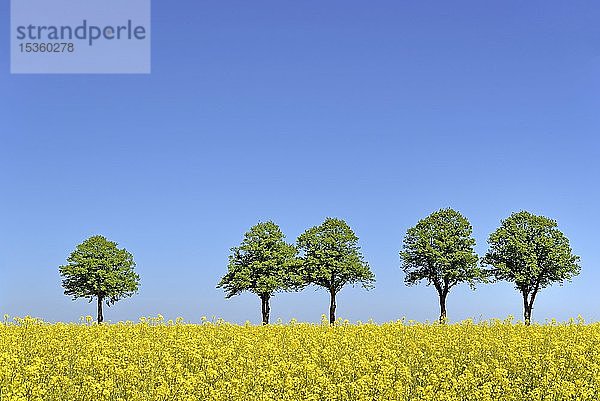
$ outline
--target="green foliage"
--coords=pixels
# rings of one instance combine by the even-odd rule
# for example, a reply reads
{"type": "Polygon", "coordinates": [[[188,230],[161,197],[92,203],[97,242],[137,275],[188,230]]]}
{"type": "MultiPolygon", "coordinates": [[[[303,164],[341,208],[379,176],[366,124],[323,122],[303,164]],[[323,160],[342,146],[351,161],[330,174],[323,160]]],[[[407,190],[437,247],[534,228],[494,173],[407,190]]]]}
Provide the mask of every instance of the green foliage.
{"type": "Polygon", "coordinates": [[[80,298],[87,298],[91,301],[94,297],[104,300],[110,305],[123,298],[133,295],[138,289],[140,277],[134,271],[135,263],[131,254],[126,249],[117,249],[117,243],[108,240],[102,236],[98,235],[91,237],[76,247],[67,260],[67,264],[58,268],[63,279],[62,283],[65,290],[65,295],[71,296],[75,299],[80,298]]]}
{"type": "Polygon", "coordinates": [[[298,248],[303,252],[302,262],[304,278],[307,283],[324,287],[334,294],[338,292],[344,285],[349,284],[361,283],[364,288],[372,288],[375,278],[368,265],[364,260],[358,245],[358,238],[344,220],[333,218],[328,218],[320,225],[309,229],[299,236],[297,243],[298,248]]]}
{"type": "Polygon", "coordinates": [[[418,222],[416,226],[408,229],[403,242],[403,249],[400,253],[406,285],[414,285],[423,280],[427,280],[427,285],[433,285],[441,296],[447,294],[450,288],[462,282],[468,282],[472,288],[475,283],[484,279],[484,272],[478,266],[478,257],[474,250],[475,241],[472,235],[472,228],[467,219],[458,212],[448,207],[435,212],[418,222]]]}
{"type": "Polygon", "coordinates": [[[535,294],[538,290],[546,287],[555,282],[562,283],[569,280],[580,272],[579,257],[572,254],[568,238],[557,228],[557,222],[548,218],[523,211],[513,214],[501,222],[501,226],[489,237],[488,242],[490,247],[481,263],[491,266],[488,273],[497,280],[503,280],[514,283],[517,289],[526,294],[535,294]]]}
{"type": "Polygon", "coordinates": [[[293,245],[286,243],[284,234],[274,222],[259,223],[254,226],[246,233],[240,246],[231,248],[231,254],[229,258],[228,271],[216,287],[225,289],[227,298],[237,295],[246,290],[261,296],[265,295],[269,296],[276,292],[298,289],[302,284],[302,280],[298,270],[298,265],[296,257],[297,251],[293,245]]]}

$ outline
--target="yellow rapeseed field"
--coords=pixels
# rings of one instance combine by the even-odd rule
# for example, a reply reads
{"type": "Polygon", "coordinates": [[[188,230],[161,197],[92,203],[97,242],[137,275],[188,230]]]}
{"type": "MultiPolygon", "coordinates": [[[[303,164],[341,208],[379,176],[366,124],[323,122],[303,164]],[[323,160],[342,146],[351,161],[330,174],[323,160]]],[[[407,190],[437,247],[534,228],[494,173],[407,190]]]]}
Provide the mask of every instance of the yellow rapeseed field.
{"type": "Polygon", "coordinates": [[[342,322],[334,327],[324,324],[289,323],[265,326],[235,325],[217,321],[194,325],[181,322],[164,322],[160,317],[133,323],[98,325],[84,321],[80,324],[48,324],[30,318],[7,321],[0,325],[0,400],[5,401],[44,400],[68,401],[83,400],[103,401],[168,400],[530,400],[600,400],[600,324],[584,324],[580,321],[527,326],[507,320],[478,323],[466,322],[445,325],[397,322],[385,324],[349,324],[342,322]]]}

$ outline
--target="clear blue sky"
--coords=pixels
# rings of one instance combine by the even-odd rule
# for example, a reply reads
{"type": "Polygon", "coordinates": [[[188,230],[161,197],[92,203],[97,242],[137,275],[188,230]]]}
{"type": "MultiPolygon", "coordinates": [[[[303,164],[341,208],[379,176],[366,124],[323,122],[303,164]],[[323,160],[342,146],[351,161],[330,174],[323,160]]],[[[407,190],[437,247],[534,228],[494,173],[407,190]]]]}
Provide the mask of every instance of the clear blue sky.
{"type": "MultiPolygon", "coordinates": [[[[249,293],[226,301],[215,285],[226,268],[228,253],[253,223],[271,219],[280,225],[290,241],[328,216],[345,218],[360,238],[363,251],[377,278],[375,290],[344,289],[339,296],[338,315],[351,320],[435,319],[439,312],[433,287],[405,287],[398,254],[405,230],[436,209],[451,206],[471,220],[479,254],[485,253],[487,236],[512,212],[524,209],[556,219],[582,261],[582,273],[572,283],[541,291],[533,312],[536,321],[581,315],[588,320],[600,320],[599,171],[600,135],[600,4],[587,1],[407,2],[389,1],[153,1],[152,75],[9,75],[8,1],[0,7],[0,312],[69,322],[96,310],[84,300],[74,302],[63,295],[58,269],[77,244],[93,234],[103,234],[133,252],[142,280],[140,293],[105,310],[105,318],[113,321],[157,314],[194,321],[214,315],[233,322],[260,321],[259,298],[249,293]]],[[[448,296],[449,319],[522,316],[521,296],[508,284],[494,284],[472,291],[464,284],[448,296]]],[[[311,287],[298,294],[278,294],[272,301],[272,319],[318,321],[328,307],[328,294],[311,287]]]]}

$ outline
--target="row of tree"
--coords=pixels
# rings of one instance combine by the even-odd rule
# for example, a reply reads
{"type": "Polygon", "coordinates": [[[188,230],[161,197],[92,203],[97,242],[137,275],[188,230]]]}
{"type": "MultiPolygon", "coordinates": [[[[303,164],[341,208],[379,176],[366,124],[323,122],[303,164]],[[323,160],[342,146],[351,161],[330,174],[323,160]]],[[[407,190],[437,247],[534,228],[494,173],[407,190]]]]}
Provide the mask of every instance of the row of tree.
{"type": "Polygon", "coordinates": [[[363,258],[358,245],[358,238],[344,220],[328,218],[320,225],[309,229],[299,236],[296,245],[286,243],[284,234],[276,224],[270,221],[256,224],[246,233],[240,246],[232,248],[227,272],[217,286],[225,289],[227,298],[248,291],[260,296],[262,308],[262,320],[264,324],[269,324],[270,299],[276,292],[299,290],[308,285],[313,284],[324,288],[330,293],[329,321],[335,323],[336,295],[345,285],[360,283],[366,288],[372,288],[375,278],[368,264],[363,258]]]}
{"type": "MultiPolygon", "coordinates": [[[[448,208],[434,212],[406,231],[400,256],[406,284],[411,286],[423,281],[436,289],[439,299],[441,323],[446,320],[446,299],[451,289],[461,283],[468,283],[473,289],[477,283],[486,283],[503,280],[513,283],[523,298],[525,324],[530,324],[534,300],[540,290],[554,283],[564,283],[580,272],[579,257],[573,254],[567,238],[558,228],[556,221],[524,211],[514,213],[502,222],[499,228],[488,237],[489,249],[482,259],[477,255],[471,225],[465,217],[455,210],[448,208]]],[[[309,229],[299,236],[295,245],[285,242],[285,236],[277,225],[271,221],[257,224],[246,233],[240,246],[232,248],[227,272],[217,286],[225,289],[227,299],[246,291],[256,294],[261,299],[263,324],[269,324],[270,300],[276,292],[297,291],[309,285],[324,287],[330,293],[329,321],[335,323],[336,295],[345,285],[360,283],[366,289],[372,288],[376,280],[360,250],[357,237],[345,221],[329,217],[320,225],[309,229]]]]}
{"type": "MultiPolygon", "coordinates": [[[[499,228],[488,237],[489,251],[481,258],[476,254],[472,228],[467,219],[458,212],[450,208],[437,211],[423,219],[407,231],[400,254],[406,285],[413,285],[423,281],[435,288],[439,297],[441,323],[446,320],[446,299],[451,289],[461,283],[468,283],[473,289],[476,284],[503,280],[513,283],[523,298],[525,324],[529,324],[535,298],[540,290],[554,283],[562,284],[580,272],[579,257],[573,254],[568,240],[558,228],[556,221],[524,211],[513,214],[502,222],[499,228]]],[[[269,324],[270,300],[278,292],[300,290],[309,285],[324,287],[330,294],[329,323],[335,323],[336,296],[344,286],[358,284],[367,289],[374,287],[375,278],[358,245],[358,238],[345,221],[328,217],[321,225],[310,228],[298,237],[295,245],[286,242],[282,230],[272,221],[258,223],[246,233],[240,245],[231,249],[227,273],[222,278],[216,287],[225,289],[227,298],[249,291],[260,297],[263,324],[269,324]]],[[[100,324],[103,320],[103,303],[110,305],[137,292],[140,278],[136,272],[133,257],[127,250],[118,248],[116,243],[98,235],[86,240],[71,253],[65,265],[58,267],[66,295],[97,301],[97,319],[100,324]]]]}

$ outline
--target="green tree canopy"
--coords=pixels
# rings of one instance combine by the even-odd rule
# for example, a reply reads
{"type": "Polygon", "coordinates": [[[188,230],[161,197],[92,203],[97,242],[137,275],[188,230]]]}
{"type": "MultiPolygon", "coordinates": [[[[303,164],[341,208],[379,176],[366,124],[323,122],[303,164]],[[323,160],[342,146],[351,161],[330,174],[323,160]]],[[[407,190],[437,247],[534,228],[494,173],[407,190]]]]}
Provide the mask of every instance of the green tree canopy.
{"type": "Polygon", "coordinates": [[[440,322],[444,322],[446,318],[446,298],[451,288],[460,283],[467,282],[473,287],[476,282],[484,279],[484,272],[478,266],[478,257],[474,250],[475,241],[472,235],[472,228],[467,219],[458,212],[448,207],[435,212],[418,222],[416,226],[408,229],[403,242],[403,249],[400,253],[406,285],[414,285],[423,280],[427,280],[427,285],[433,285],[438,292],[440,307],[440,322]]]}
{"type": "Polygon", "coordinates": [[[364,260],[358,245],[358,238],[344,220],[333,218],[327,218],[321,225],[310,228],[300,235],[297,241],[297,247],[303,252],[302,261],[303,273],[305,282],[326,288],[330,294],[330,309],[329,320],[332,325],[335,321],[336,295],[345,285],[361,283],[365,289],[372,288],[375,278],[368,265],[364,260]]]}
{"type": "Polygon", "coordinates": [[[59,268],[65,295],[72,296],[74,300],[80,298],[87,298],[90,302],[95,298],[97,299],[98,323],[103,321],[102,305],[105,300],[108,306],[123,298],[128,297],[137,292],[140,279],[138,275],[134,270],[135,264],[133,257],[127,250],[118,248],[117,243],[107,240],[104,236],[97,235],[91,237],[76,247],[67,260],[67,264],[59,268]]]}
{"type": "Polygon", "coordinates": [[[296,258],[297,251],[294,246],[285,242],[285,237],[279,226],[269,220],[268,222],[259,223],[254,226],[246,233],[240,246],[231,248],[231,253],[229,257],[228,271],[218,283],[217,288],[223,288],[226,292],[226,299],[246,291],[252,292],[260,297],[262,306],[262,318],[264,325],[269,323],[270,306],[269,302],[274,293],[281,291],[288,291],[297,289],[302,286],[302,278],[298,271],[299,267],[296,258]]]}
{"type": "Polygon", "coordinates": [[[540,290],[554,283],[562,284],[580,272],[579,257],[573,254],[568,239],[559,229],[556,221],[542,216],[537,216],[526,211],[522,211],[514,214],[502,221],[499,228],[488,238],[489,248],[481,263],[490,266],[488,273],[497,280],[502,280],[514,283],[517,290],[521,292],[523,299],[525,324],[530,323],[534,300],[540,290]]]}

